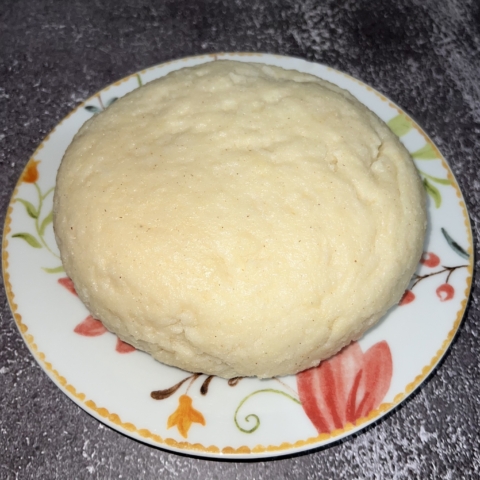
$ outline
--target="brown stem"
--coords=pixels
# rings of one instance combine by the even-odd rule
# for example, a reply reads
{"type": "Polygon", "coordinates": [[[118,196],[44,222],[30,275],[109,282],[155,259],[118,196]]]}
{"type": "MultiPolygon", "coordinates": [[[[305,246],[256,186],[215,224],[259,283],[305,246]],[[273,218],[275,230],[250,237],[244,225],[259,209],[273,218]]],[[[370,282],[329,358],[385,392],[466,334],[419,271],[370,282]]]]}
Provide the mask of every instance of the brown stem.
{"type": "Polygon", "coordinates": [[[177,391],[187,380],[192,379],[192,382],[201,375],[197,373],[185,378],[178,383],[171,387],[167,389],[161,390],[159,390],[151,392],[151,397],[156,400],[161,400],[165,399],[169,397],[177,391]]]}
{"type": "Polygon", "coordinates": [[[443,270],[420,276],[417,275],[415,280],[412,285],[410,289],[411,290],[421,281],[427,278],[443,273],[448,271],[449,272],[446,278],[446,282],[447,284],[452,273],[456,270],[460,268],[465,268],[469,266],[467,265],[458,265],[460,266],[450,267],[442,266],[443,270]]]}
{"type": "Polygon", "coordinates": [[[236,386],[243,377],[235,377],[228,380],[228,385],[232,387],[236,386]]]}
{"type": "Polygon", "coordinates": [[[215,376],[211,375],[207,377],[203,383],[200,389],[200,393],[205,396],[208,392],[209,385],[211,381],[214,377],[215,376]]]}
{"type": "Polygon", "coordinates": [[[105,107],[100,94],[98,94],[99,103],[100,103],[102,110],[105,110],[105,107]]]}

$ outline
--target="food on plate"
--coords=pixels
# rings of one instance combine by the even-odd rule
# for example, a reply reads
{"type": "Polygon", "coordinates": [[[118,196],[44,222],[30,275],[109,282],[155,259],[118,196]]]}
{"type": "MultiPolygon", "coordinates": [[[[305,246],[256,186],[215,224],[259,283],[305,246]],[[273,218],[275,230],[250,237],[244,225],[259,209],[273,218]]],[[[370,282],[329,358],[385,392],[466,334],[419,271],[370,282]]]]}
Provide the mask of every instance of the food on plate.
{"type": "Polygon", "coordinates": [[[96,319],[126,342],[164,363],[190,371],[226,377],[247,376],[269,377],[290,374],[312,367],[358,338],[400,300],[421,256],[426,224],[424,191],[411,158],[398,139],[379,118],[347,92],[312,75],[261,64],[217,61],[175,71],[134,91],[85,123],[67,150],[58,173],[54,202],[54,228],[65,270],[73,281],[78,295],[96,319]]]}

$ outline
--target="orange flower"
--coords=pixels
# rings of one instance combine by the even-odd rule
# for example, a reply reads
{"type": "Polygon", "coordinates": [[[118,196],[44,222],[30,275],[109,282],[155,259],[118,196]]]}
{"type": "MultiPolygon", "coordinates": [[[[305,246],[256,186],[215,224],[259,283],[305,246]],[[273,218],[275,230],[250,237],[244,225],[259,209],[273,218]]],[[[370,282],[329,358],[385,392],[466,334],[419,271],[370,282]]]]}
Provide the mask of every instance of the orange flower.
{"type": "Polygon", "coordinates": [[[185,438],[187,438],[188,432],[193,422],[202,424],[200,425],[205,425],[205,420],[202,414],[192,407],[192,399],[186,395],[181,395],[179,398],[179,405],[177,409],[168,419],[167,428],[171,428],[173,426],[177,426],[179,433],[185,438]]]}
{"type": "Polygon", "coordinates": [[[31,160],[27,165],[27,166],[23,173],[22,177],[22,181],[28,183],[34,183],[38,180],[39,176],[37,166],[40,162],[35,160],[31,160]]]}

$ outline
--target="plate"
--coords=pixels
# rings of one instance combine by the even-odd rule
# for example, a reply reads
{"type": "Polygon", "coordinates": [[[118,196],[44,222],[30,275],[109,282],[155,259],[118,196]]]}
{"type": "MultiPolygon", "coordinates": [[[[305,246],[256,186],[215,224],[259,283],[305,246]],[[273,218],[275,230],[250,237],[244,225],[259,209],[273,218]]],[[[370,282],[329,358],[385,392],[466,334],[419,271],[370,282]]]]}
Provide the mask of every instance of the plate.
{"type": "Polygon", "coordinates": [[[472,281],[473,257],[471,228],[462,194],[446,162],[431,140],[407,114],[378,92],[347,75],[325,66],[294,58],[263,54],[215,54],[188,58],[167,63],[136,73],[109,86],[80,105],[53,130],[34,153],[19,179],[8,208],[2,246],[3,272],[8,299],[17,325],[32,354],[56,385],[84,410],[111,427],[138,440],[169,450],[200,456],[239,459],[286,455],[326,445],[354,433],[380,418],[407,398],[433,370],[450,345],[464,313],[472,281]],[[89,315],[62,269],[52,229],[52,198],[57,170],[65,150],[82,124],[120,97],[146,83],[180,68],[220,59],[260,62],[313,74],[348,90],[389,125],[411,153],[428,194],[429,226],[422,259],[408,290],[397,307],[391,309],[378,325],[341,352],[315,369],[293,376],[263,380],[249,378],[229,380],[190,373],[160,364],[147,355],[122,342],[89,315]]]}

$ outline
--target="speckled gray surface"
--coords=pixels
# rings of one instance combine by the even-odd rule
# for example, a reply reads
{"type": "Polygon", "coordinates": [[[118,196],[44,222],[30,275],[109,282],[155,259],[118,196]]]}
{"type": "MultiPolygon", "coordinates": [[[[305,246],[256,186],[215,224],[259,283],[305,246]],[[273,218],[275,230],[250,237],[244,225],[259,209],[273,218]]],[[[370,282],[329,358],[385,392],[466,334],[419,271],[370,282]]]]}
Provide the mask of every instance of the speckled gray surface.
{"type": "MultiPolygon", "coordinates": [[[[135,71],[171,59],[206,52],[231,51],[257,51],[297,56],[336,67],[372,85],[408,111],[433,138],[454,170],[466,198],[477,240],[480,226],[480,177],[478,172],[480,144],[480,3],[474,0],[320,1],[207,0],[148,2],[144,0],[88,1],[22,0],[0,4],[0,208],[2,225],[12,188],[25,163],[43,138],[75,105],[104,86],[135,71]]],[[[141,444],[107,428],[76,406],[49,380],[31,356],[18,333],[2,288],[0,317],[0,479],[154,479],[341,479],[345,478],[432,479],[480,478],[479,278],[477,274],[465,320],[447,356],[417,393],[376,425],[328,448],[293,457],[259,462],[225,462],[185,457],[141,444]]]]}

